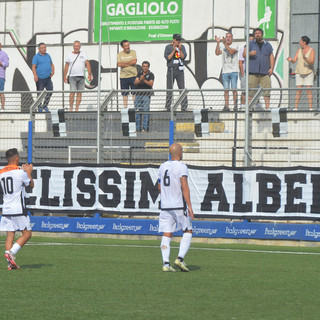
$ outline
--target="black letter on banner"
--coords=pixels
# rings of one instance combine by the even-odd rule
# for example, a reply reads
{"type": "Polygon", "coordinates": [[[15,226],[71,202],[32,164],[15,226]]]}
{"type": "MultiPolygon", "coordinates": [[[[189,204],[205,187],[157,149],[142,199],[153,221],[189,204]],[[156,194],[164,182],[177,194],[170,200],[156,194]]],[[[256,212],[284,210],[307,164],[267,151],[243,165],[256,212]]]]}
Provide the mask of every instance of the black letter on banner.
{"type": "MultiPolygon", "coordinates": [[[[26,206],[29,205],[35,205],[36,201],[36,196],[29,196],[31,197],[26,197],[25,200],[26,206]]],[[[31,176],[33,180],[36,180],[37,178],[37,170],[33,170],[31,176]]],[[[33,192],[33,189],[29,187],[26,187],[26,193],[28,193],[28,194],[33,192]]]]}
{"type": "Polygon", "coordinates": [[[311,181],[313,186],[312,197],[312,203],[310,211],[312,213],[320,213],[320,175],[311,175],[311,181]]]}
{"type": "Polygon", "coordinates": [[[233,207],[233,211],[236,212],[252,212],[252,202],[247,202],[244,204],[242,203],[243,197],[243,175],[241,174],[234,174],[235,190],[235,203],[233,207]]]}
{"type": "Polygon", "coordinates": [[[49,182],[51,175],[51,171],[49,170],[41,170],[42,186],[42,194],[40,200],[40,205],[43,206],[59,206],[59,198],[60,197],[56,196],[52,198],[49,198],[49,182]]]}
{"type": "Polygon", "coordinates": [[[65,190],[63,202],[63,206],[73,206],[72,193],[72,180],[74,173],[74,171],[64,171],[65,186],[65,190]]]}
{"type": "Polygon", "coordinates": [[[102,206],[107,207],[115,208],[120,204],[121,200],[121,194],[120,190],[117,186],[108,184],[108,180],[111,179],[113,180],[115,184],[121,184],[121,179],[120,174],[116,171],[104,171],[99,177],[99,186],[102,191],[106,194],[111,194],[114,196],[110,199],[108,199],[108,196],[103,194],[104,195],[99,195],[99,202],[100,202],[102,206]]]}
{"type": "Polygon", "coordinates": [[[298,204],[294,204],[294,199],[302,199],[302,188],[300,187],[293,188],[295,182],[300,182],[298,183],[306,184],[306,174],[301,173],[299,174],[286,174],[285,177],[285,181],[287,185],[287,199],[285,207],[285,213],[294,212],[298,212],[305,213],[306,211],[306,203],[302,202],[298,204]]]}
{"type": "Polygon", "coordinates": [[[223,176],[222,172],[218,174],[208,174],[208,182],[209,182],[203,202],[201,204],[201,211],[212,211],[212,201],[219,201],[218,211],[229,211],[229,206],[224,189],[222,185],[223,176]],[[216,190],[217,194],[214,194],[216,190]]]}
{"type": "Polygon", "coordinates": [[[257,205],[257,212],[274,212],[274,213],[278,211],[281,205],[280,191],[281,189],[281,182],[277,175],[273,174],[257,174],[256,178],[259,185],[259,202],[257,205]],[[272,204],[266,204],[269,197],[273,199],[272,204]],[[268,188],[268,183],[272,183],[272,188],[268,188]]]}
{"type": "Polygon", "coordinates": [[[136,173],[134,172],[126,172],[125,175],[125,179],[127,183],[126,192],[126,198],[124,202],[124,208],[135,208],[134,193],[134,182],[136,178],[136,173]]]}
{"type": "Polygon", "coordinates": [[[154,204],[159,195],[158,185],[157,181],[154,185],[149,173],[150,172],[141,172],[140,174],[141,188],[139,206],[139,208],[147,208],[151,207],[149,205],[150,201],[148,199],[148,193],[149,193],[154,204]]]}
{"type": "Polygon", "coordinates": [[[82,192],[90,195],[90,197],[86,198],[84,194],[77,194],[77,201],[80,205],[82,207],[90,207],[94,206],[96,197],[95,182],[96,184],[96,176],[94,172],[89,170],[81,170],[78,175],[77,180],[77,188],[82,192]],[[85,184],[85,179],[89,179],[91,184],[89,185],[85,184]]]}

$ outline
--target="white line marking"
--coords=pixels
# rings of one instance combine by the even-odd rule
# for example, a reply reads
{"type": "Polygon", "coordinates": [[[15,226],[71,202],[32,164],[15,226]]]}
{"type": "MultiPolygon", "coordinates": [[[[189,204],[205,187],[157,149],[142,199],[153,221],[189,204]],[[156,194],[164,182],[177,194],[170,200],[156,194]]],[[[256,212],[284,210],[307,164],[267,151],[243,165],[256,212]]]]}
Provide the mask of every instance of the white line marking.
{"type": "MultiPolygon", "coordinates": [[[[244,249],[238,249],[216,248],[208,248],[194,247],[190,247],[190,250],[213,251],[239,252],[256,253],[279,254],[305,255],[320,255],[320,252],[302,252],[296,251],[298,252],[266,250],[244,249]]],[[[45,242],[29,242],[25,245],[45,246],[43,245],[50,246],[90,246],[113,247],[119,247],[142,248],[153,248],[160,249],[160,245],[158,246],[147,245],[113,244],[95,244],[73,243],[67,243],[45,242]]],[[[179,247],[172,246],[171,248],[179,249],[179,247]]],[[[4,241],[0,241],[0,243],[4,243],[4,241]]]]}

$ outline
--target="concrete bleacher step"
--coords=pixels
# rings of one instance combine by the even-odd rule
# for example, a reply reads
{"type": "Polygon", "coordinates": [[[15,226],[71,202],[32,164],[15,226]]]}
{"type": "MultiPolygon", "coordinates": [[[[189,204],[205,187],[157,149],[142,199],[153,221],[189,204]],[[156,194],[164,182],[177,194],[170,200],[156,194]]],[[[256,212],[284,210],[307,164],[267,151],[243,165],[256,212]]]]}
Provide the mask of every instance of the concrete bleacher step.
{"type": "MultiPolygon", "coordinates": [[[[194,133],[195,129],[195,125],[194,122],[179,122],[181,123],[176,123],[176,131],[179,132],[190,132],[194,133]]],[[[212,133],[221,133],[225,131],[225,124],[222,122],[212,122],[214,123],[209,123],[209,132],[212,133]]]]}
{"type": "MultiPolygon", "coordinates": [[[[315,149],[320,143],[317,138],[320,128],[317,124],[320,119],[320,115],[311,113],[303,114],[288,114],[288,137],[274,138],[272,134],[272,125],[270,113],[262,113],[254,115],[252,144],[253,148],[253,162],[265,165],[294,165],[301,164],[301,159],[306,158],[304,165],[317,166],[320,158],[320,150],[315,149]],[[313,134],[305,132],[301,129],[312,124],[313,134]]],[[[169,123],[172,114],[165,112],[150,112],[150,131],[146,133],[137,133],[137,137],[124,137],[122,133],[121,117],[119,112],[108,113],[102,113],[101,129],[102,141],[102,157],[104,162],[135,164],[158,163],[168,159],[169,123]]],[[[97,115],[91,112],[73,113],[66,113],[67,136],[63,138],[53,138],[51,116],[46,114],[37,114],[36,118],[33,148],[36,162],[67,162],[71,146],[71,162],[96,162],[97,126],[97,115]]],[[[210,135],[202,137],[196,137],[194,133],[194,121],[192,112],[178,112],[175,116],[175,141],[182,143],[184,147],[184,160],[190,164],[199,165],[213,165],[217,162],[226,165],[232,165],[232,149],[234,145],[235,113],[222,113],[218,115],[219,121],[209,123],[210,135]]],[[[23,152],[26,156],[27,146],[27,120],[18,118],[8,128],[8,132],[15,134],[23,146],[23,152]]],[[[237,164],[243,165],[243,149],[245,142],[245,114],[240,112],[237,116],[239,120],[237,130],[237,164]]],[[[3,128],[3,138],[8,135],[7,131],[3,128]]],[[[214,118],[210,115],[210,121],[214,118]]]]}
{"type": "MultiPolygon", "coordinates": [[[[145,145],[145,149],[149,152],[161,152],[166,151],[164,152],[168,153],[169,147],[169,142],[146,142],[145,145]]],[[[198,153],[199,151],[199,144],[195,142],[184,142],[176,141],[179,142],[181,144],[184,150],[184,153],[198,153]]]]}

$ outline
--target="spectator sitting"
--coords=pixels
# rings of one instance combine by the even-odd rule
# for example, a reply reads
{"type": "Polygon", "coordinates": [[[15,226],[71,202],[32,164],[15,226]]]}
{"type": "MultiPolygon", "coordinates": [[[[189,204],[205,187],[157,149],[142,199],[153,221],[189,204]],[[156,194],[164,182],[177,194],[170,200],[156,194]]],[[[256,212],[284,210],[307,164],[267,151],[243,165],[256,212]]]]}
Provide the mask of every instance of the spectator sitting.
{"type": "Polygon", "coordinates": [[[147,60],[142,63],[142,70],[137,76],[134,83],[137,89],[145,89],[150,91],[148,92],[137,92],[135,100],[135,107],[136,111],[143,111],[143,114],[136,114],[136,126],[138,132],[149,132],[149,118],[150,102],[154,80],[154,74],[149,70],[150,64],[147,60]]]}

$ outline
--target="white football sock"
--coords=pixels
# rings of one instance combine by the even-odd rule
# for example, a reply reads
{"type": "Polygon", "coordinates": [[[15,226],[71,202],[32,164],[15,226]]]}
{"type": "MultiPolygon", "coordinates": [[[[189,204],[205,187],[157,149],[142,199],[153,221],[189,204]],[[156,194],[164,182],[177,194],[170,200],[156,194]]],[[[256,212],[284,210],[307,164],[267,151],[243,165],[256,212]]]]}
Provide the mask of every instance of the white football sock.
{"type": "Polygon", "coordinates": [[[21,248],[21,246],[17,243],[16,242],[10,250],[12,254],[16,255],[21,248]]]}
{"type": "Polygon", "coordinates": [[[162,237],[161,246],[161,254],[162,252],[163,263],[169,263],[170,251],[170,246],[171,238],[169,237],[164,236],[162,237]]]}
{"type": "Polygon", "coordinates": [[[186,232],[182,234],[184,235],[183,236],[181,240],[179,248],[179,252],[178,257],[182,258],[183,259],[188,251],[190,247],[192,237],[192,233],[186,232]]]}

